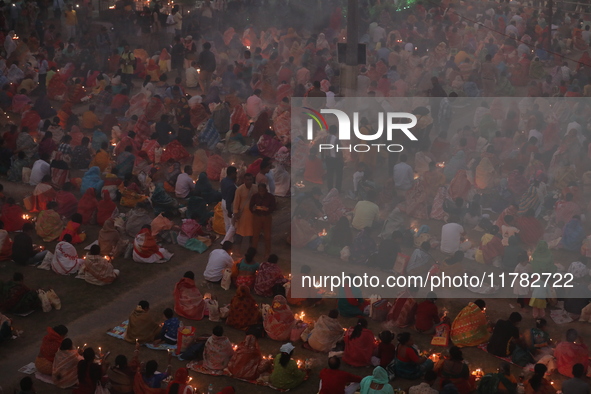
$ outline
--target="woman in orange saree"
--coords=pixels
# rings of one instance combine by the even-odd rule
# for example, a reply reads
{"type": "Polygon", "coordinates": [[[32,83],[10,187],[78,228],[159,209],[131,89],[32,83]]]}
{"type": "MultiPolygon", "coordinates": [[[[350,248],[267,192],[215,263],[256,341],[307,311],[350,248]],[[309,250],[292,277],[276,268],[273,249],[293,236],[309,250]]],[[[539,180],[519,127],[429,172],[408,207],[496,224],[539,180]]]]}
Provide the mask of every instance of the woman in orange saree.
{"type": "Polygon", "coordinates": [[[199,320],[203,319],[205,310],[205,303],[199,289],[195,286],[194,275],[193,271],[188,271],[175,286],[173,294],[174,296],[174,311],[180,316],[192,320],[199,320]]]}
{"type": "Polygon", "coordinates": [[[55,100],[64,100],[67,93],[68,89],[65,83],[65,78],[58,72],[53,75],[53,77],[49,80],[48,87],[48,98],[55,100]]]}
{"type": "Polygon", "coordinates": [[[466,347],[477,346],[487,342],[490,336],[488,321],[485,312],[485,303],[481,299],[474,302],[469,302],[467,306],[463,308],[454,320],[452,325],[450,338],[454,344],[459,347],[466,347]]]}

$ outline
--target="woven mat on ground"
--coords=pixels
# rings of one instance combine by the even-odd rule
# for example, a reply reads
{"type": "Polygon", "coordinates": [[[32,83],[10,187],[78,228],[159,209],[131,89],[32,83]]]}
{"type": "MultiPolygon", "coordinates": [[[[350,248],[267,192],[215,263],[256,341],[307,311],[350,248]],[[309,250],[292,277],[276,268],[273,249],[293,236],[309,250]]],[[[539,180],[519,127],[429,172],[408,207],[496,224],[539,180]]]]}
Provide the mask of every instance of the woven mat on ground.
{"type": "MultiPolygon", "coordinates": [[[[194,371],[205,375],[214,376],[225,376],[232,377],[232,374],[228,370],[220,371],[212,371],[207,369],[202,366],[202,362],[198,361],[194,361],[187,364],[187,368],[194,371]]],[[[288,389],[281,389],[274,387],[268,382],[261,379],[257,380],[247,380],[235,378],[234,379],[255,385],[260,386],[268,387],[277,391],[282,392],[286,392],[291,390],[288,389]]],[[[309,379],[307,374],[305,380],[309,379]]]]}
{"type": "MultiPolygon", "coordinates": [[[[107,335],[114,337],[118,339],[124,339],[124,335],[127,329],[128,323],[128,319],[119,325],[107,331],[107,335]]],[[[147,343],[142,345],[150,349],[155,350],[165,350],[165,351],[169,350],[173,351],[173,356],[178,357],[175,353],[178,345],[171,345],[163,343],[156,345],[147,343]]]]}

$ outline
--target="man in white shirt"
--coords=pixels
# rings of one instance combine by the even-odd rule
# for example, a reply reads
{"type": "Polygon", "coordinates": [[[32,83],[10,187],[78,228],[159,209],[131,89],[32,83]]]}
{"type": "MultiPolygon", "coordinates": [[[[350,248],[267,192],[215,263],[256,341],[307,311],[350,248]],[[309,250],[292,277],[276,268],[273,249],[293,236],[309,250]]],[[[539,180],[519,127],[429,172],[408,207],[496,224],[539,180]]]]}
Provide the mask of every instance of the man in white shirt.
{"type": "Polygon", "coordinates": [[[452,254],[459,250],[461,242],[461,238],[464,233],[464,229],[461,225],[457,223],[458,219],[456,218],[450,217],[450,222],[442,226],[441,237],[441,242],[440,249],[442,253],[452,254]]]}
{"type": "Polygon", "coordinates": [[[175,194],[177,198],[186,198],[193,192],[195,188],[195,184],[191,176],[192,174],[192,167],[188,164],[184,169],[184,173],[181,173],[177,178],[175,189],[175,194]]]}
{"type": "Polygon", "coordinates": [[[185,70],[186,76],[186,87],[191,88],[196,88],[198,85],[198,81],[199,75],[196,68],[196,62],[192,61],[190,67],[185,70]]]}
{"type": "Polygon", "coordinates": [[[49,158],[47,154],[43,154],[40,159],[37,160],[33,165],[29,181],[30,185],[35,186],[41,182],[44,176],[50,175],[50,169],[49,158]]]}
{"type": "Polygon", "coordinates": [[[222,280],[224,269],[231,269],[234,263],[230,254],[232,250],[233,244],[229,241],[225,241],[222,245],[222,249],[218,249],[214,250],[210,253],[207,265],[204,272],[204,279],[210,282],[218,283],[222,280]]]}
{"type": "Polygon", "coordinates": [[[412,187],[414,180],[414,172],[411,166],[406,163],[407,159],[406,154],[400,154],[400,162],[393,167],[393,178],[396,189],[404,191],[408,190],[412,187]]]}

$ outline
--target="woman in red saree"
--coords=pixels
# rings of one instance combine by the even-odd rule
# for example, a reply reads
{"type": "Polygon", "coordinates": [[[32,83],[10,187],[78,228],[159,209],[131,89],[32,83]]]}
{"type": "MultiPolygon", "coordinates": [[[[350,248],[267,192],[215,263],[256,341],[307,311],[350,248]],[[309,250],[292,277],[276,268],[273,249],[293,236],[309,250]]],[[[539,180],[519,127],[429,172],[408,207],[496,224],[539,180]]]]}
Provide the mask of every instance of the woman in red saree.
{"type": "Polygon", "coordinates": [[[389,329],[400,328],[404,328],[410,326],[413,322],[414,317],[417,304],[409,290],[406,289],[399,293],[394,303],[388,312],[386,325],[389,329]]]}
{"type": "Polygon", "coordinates": [[[77,211],[82,217],[82,224],[86,224],[90,223],[97,209],[98,202],[94,188],[88,188],[78,203],[77,211]]]}
{"type": "Polygon", "coordinates": [[[152,132],[151,128],[148,122],[147,116],[142,114],[138,119],[134,127],[135,136],[134,141],[136,142],[136,146],[141,146],[141,144],[151,136],[152,132]]]}
{"type": "Polygon", "coordinates": [[[57,213],[67,218],[71,217],[77,210],[78,200],[71,191],[73,189],[73,185],[68,182],[63,186],[61,191],[57,192],[55,199],[58,205],[56,209],[57,213]]]}
{"type": "Polygon", "coordinates": [[[164,248],[160,248],[156,241],[155,237],[152,236],[151,231],[151,225],[144,225],[141,230],[134,239],[133,248],[133,259],[135,262],[146,263],[162,263],[169,260],[173,255],[164,248]]]}
{"type": "Polygon", "coordinates": [[[104,224],[104,222],[112,217],[113,213],[117,208],[117,204],[111,200],[110,194],[108,190],[103,190],[103,199],[97,203],[96,210],[97,208],[96,220],[97,224],[102,227],[104,224]]]}
{"type": "Polygon", "coordinates": [[[82,217],[80,213],[76,213],[72,215],[71,220],[67,224],[59,238],[59,241],[62,241],[65,235],[68,234],[70,235],[72,239],[71,244],[78,244],[82,242],[86,239],[86,233],[80,232],[80,228],[82,221],[82,217]]]}
{"type": "Polygon", "coordinates": [[[511,83],[515,86],[525,86],[529,80],[529,72],[531,61],[530,61],[525,54],[515,65],[511,72],[511,83]]]}
{"type": "Polygon", "coordinates": [[[152,121],[154,122],[159,121],[162,115],[166,113],[163,102],[159,97],[152,97],[148,103],[145,110],[145,115],[148,121],[152,121]]]}
{"type": "Polygon", "coordinates": [[[12,232],[21,230],[25,222],[25,219],[23,219],[23,211],[21,207],[16,204],[14,198],[8,198],[6,202],[2,207],[0,214],[0,219],[4,224],[4,229],[9,232],[12,232]]]}
{"type": "Polygon", "coordinates": [[[255,281],[254,290],[257,295],[265,297],[273,297],[273,287],[277,284],[282,284],[287,282],[280,267],[277,265],[278,259],[277,255],[273,254],[269,256],[268,261],[262,263],[257,271],[255,281]]]}
{"type": "Polygon", "coordinates": [[[48,326],[47,333],[43,338],[39,352],[35,361],[35,366],[38,372],[42,374],[51,376],[53,371],[53,362],[56,354],[60,347],[61,343],[68,333],[68,329],[63,324],[52,328],[48,326]]]}
{"type": "Polygon", "coordinates": [[[259,377],[261,373],[265,371],[269,365],[269,363],[264,361],[256,337],[252,335],[247,335],[243,341],[238,345],[227,367],[234,378],[251,381],[255,380],[259,377]]]}
{"type": "Polygon", "coordinates": [[[360,318],[355,326],[348,329],[344,335],[345,349],[343,356],[343,361],[351,366],[358,367],[364,367],[371,366],[371,360],[376,344],[375,338],[373,332],[367,328],[368,324],[367,320],[364,318],[360,318]]]}
{"type": "Polygon", "coordinates": [[[530,209],[522,216],[517,216],[517,221],[515,226],[519,229],[519,240],[529,247],[535,246],[542,237],[544,233],[544,227],[540,221],[535,217],[534,209],[530,209]]]}
{"type": "Polygon", "coordinates": [[[449,195],[452,200],[459,198],[466,200],[470,191],[472,187],[471,183],[468,179],[466,170],[459,170],[454,177],[451,182],[449,188],[449,195]]]}
{"type": "Polygon", "coordinates": [[[258,306],[255,300],[251,295],[250,290],[247,286],[242,285],[238,287],[235,295],[232,299],[230,304],[229,313],[226,321],[226,325],[241,330],[245,331],[252,325],[257,323],[259,317],[258,306]]]}
{"type": "Polygon", "coordinates": [[[175,139],[166,145],[163,151],[160,161],[162,163],[166,163],[169,159],[173,159],[176,161],[182,162],[183,160],[187,159],[191,156],[186,149],[182,145],[179,141],[175,139]]]}
{"type": "Polygon", "coordinates": [[[291,330],[295,323],[294,315],[287,303],[286,298],[280,295],[274,297],[271,307],[264,318],[263,325],[267,334],[271,339],[281,341],[289,340],[291,332],[291,330]]]}
{"type": "Polygon", "coordinates": [[[64,100],[68,89],[65,83],[65,78],[58,72],[53,75],[48,84],[48,98],[55,100],[64,100]]]}
{"type": "Polygon", "coordinates": [[[22,114],[21,121],[21,129],[27,127],[29,131],[33,136],[37,134],[38,125],[42,119],[41,118],[38,112],[33,109],[28,109],[22,114]]]}
{"type": "Polygon", "coordinates": [[[173,293],[174,297],[174,311],[180,316],[192,320],[199,320],[203,319],[205,310],[205,303],[199,289],[195,286],[194,275],[193,271],[188,271],[175,286],[173,293]]]}
{"type": "Polygon", "coordinates": [[[142,145],[141,151],[142,151],[146,152],[150,161],[150,162],[154,163],[155,162],[155,158],[156,150],[161,148],[161,147],[156,138],[157,138],[155,134],[150,137],[152,139],[146,140],[144,141],[142,145]]]}
{"type": "Polygon", "coordinates": [[[168,384],[166,394],[193,394],[194,392],[193,387],[188,384],[189,380],[189,376],[187,368],[179,368],[176,372],[172,381],[168,384]]]}

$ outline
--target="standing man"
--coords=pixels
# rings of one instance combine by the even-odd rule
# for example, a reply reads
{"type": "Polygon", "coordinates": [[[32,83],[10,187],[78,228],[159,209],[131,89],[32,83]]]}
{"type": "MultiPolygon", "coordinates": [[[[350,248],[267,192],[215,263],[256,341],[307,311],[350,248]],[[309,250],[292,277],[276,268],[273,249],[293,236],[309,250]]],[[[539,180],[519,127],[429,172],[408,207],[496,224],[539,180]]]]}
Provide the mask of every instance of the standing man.
{"type": "Polygon", "coordinates": [[[329,134],[326,138],[325,143],[333,145],[335,148],[330,150],[321,152],[323,153],[326,167],[326,178],[328,190],[332,190],[333,187],[340,191],[342,186],[343,167],[344,167],[342,152],[337,152],[336,147],[340,142],[337,137],[338,129],[337,125],[331,125],[329,128],[329,134]]]}
{"type": "MultiPolygon", "coordinates": [[[[55,26],[51,23],[48,28],[44,30],[44,44],[47,54],[49,60],[52,60],[55,54],[55,26]]],[[[61,15],[61,11],[60,10],[59,15],[61,15]]]]}
{"type": "Polygon", "coordinates": [[[240,247],[243,237],[249,237],[253,235],[253,215],[250,209],[249,209],[252,196],[256,193],[256,188],[253,187],[254,181],[253,174],[247,173],[244,176],[244,183],[237,188],[233,204],[233,220],[236,234],[235,243],[240,247]]]}
{"type": "Polygon", "coordinates": [[[171,68],[177,71],[178,78],[182,76],[184,69],[185,52],[185,48],[181,42],[181,38],[178,34],[174,39],[174,44],[171,50],[170,57],[171,55],[171,68]]]}
{"type": "Polygon", "coordinates": [[[211,47],[211,43],[205,42],[203,45],[203,51],[199,54],[198,63],[200,65],[199,80],[199,84],[203,94],[207,94],[210,84],[211,84],[212,76],[216,69],[216,59],[214,54],[210,51],[211,47]]]}
{"type": "Polygon", "coordinates": [[[108,58],[111,51],[111,42],[107,30],[105,26],[101,26],[101,31],[96,37],[96,43],[100,58],[99,63],[100,69],[104,70],[107,64],[108,58]]]}
{"type": "Polygon", "coordinates": [[[271,254],[271,249],[272,214],[276,207],[276,201],[274,196],[268,192],[266,183],[258,183],[258,193],[252,196],[250,203],[250,209],[253,214],[253,236],[251,244],[252,247],[257,248],[261,231],[265,240],[265,255],[267,256],[271,254]]]}
{"type": "Polygon", "coordinates": [[[135,57],[128,44],[124,45],[124,50],[121,55],[121,59],[122,83],[126,84],[130,90],[131,88],[131,84],[134,71],[135,61],[136,63],[135,57]]]}
{"type": "Polygon", "coordinates": [[[175,36],[179,36],[179,38],[182,34],[182,19],[183,19],[181,14],[179,11],[179,5],[175,5],[173,8],[171,13],[173,17],[174,22],[174,26],[175,36]]]}
{"type": "Polygon", "coordinates": [[[222,200],[221,204],[223,212],[224,218],[224,222],[226,233],[228,233],[232,224],[233,204],[237,187],[236,188],[237,170],[235,166],[229,166],[226,171],[226,177],[221,180],[220,185],[222,200]]]}
{"type": "Polygon", "coordinates": [[[68,4],[67,9],[65,12],[65,23],[67,39],[68,41],[73,38],[76,38],[76,30],[78,23],[77,15],[75,10],[73,8],[72,4],[68,4]]]}
{"type": "Polygon", "coordinates": [[[437,119],[439,113],[440,105],[440,101],[442,97],[448,97],[446,92],[441,85],[437,77],[432,77],[431,79],[432,87],[429,91],[430,101],[430,105],[431,115],[433,119],[437,119]]]}
{"type": "Polygon", "coordinates": [[[46,80],[47,72],[49,68],[48,62],[45,58],[45,56],[41,53],[37,55],[38,61],[38,83],[39,89],[41,93],[45,93],[46,91],[46,80]]]}
{"type": "Polygon", "coordinates": [[[493,97],[497,83],[498,71],[497,67],[492,63],[492,56],[489,54],[487,54],[484,62],[481,67],[481,76],[484,93],[484,97],[493,97]]]}

